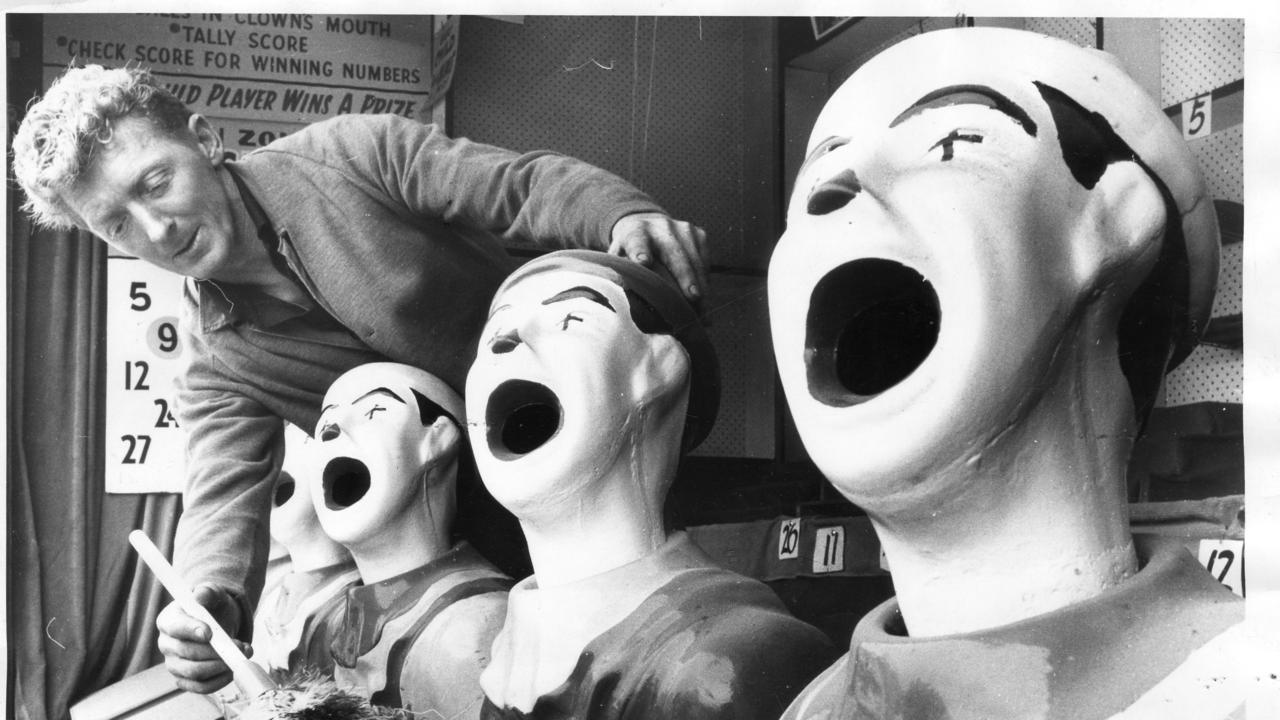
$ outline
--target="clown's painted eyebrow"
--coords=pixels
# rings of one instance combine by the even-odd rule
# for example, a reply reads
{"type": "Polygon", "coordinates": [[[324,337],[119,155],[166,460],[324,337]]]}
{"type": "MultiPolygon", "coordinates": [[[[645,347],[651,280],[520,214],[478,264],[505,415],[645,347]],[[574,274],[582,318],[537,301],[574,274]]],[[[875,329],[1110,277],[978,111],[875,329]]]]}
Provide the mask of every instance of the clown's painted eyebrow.
{"type": "Polygon", "coordinates": [[[890,123],[890,127],[894,127],[918,115],[928,109],[958,105],[982,105],[1003,113],[1015,122],[1029,135],[1034,138],[1037,134],[1037,126],[1025,110],[1002,94],[989,87],[980,85],[961,85],[945,87],[926,94],[901,113],[890,123]]]}
{"type": "Polygon", "coordinates": [[[576,298],[583,298],[599,304],[613,312],[617,313],[606,297],[597,291],[589,287],[583,286],[575,286],[546,299],[541,303],[544,305],[549,305],[557,302],[561,302],[576,298]]]}
{"type": "Polygon", "coordinates": [[[353,401],[352,404],[357,403],[366,398],[376,395],[384,395],[390,397],[405,405],[405,401],[392,391],[384,387],[378,387],[360,396],[353,401]]]}

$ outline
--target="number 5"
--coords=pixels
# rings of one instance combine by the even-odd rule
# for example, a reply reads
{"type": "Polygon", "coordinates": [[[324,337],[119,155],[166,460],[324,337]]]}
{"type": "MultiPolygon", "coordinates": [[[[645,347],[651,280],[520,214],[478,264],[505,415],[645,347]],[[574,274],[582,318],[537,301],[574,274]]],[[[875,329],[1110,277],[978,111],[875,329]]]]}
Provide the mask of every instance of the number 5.
{"type": "Polygon", "coordinates": [[[136,281],[131,283],[129,294],[134,303],[130,306],[132,310],[139,311],[145,311],[151,307],[151,297],[146,291],[146,283],[142,281],[136,281]]]}

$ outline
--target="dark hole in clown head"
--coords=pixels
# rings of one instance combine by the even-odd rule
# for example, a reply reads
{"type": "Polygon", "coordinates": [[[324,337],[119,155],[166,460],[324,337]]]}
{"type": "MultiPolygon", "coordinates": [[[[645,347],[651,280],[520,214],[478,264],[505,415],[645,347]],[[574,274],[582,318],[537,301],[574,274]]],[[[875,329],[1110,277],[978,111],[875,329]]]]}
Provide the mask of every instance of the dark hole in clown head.
{"type": "Polygon", "coordinates": [[[361,461],[347,457],[338,457],[329,461],[323,471],[322,480],[325,506],[331,510],[341,510],[353,505],[366,495],[370,487],[370,474],[366,465],[361,461]]]}
{"type": "Polygon", "coordinates": [[[561,426],[562,410],[555,393],[544,385],[524,380],[510,380],[499,385],[491,395],[486,410],[486,422],[489,429],[487,440],[490,448],[498,458],[509,459],[529,453],[545,444],[554,436],[561,426]]]}
{"type": "Polygon", "coordinates": [[[806,324],[806,367],[809,391],[815,399],[828,405],[845,407],[861,403],[884,392],[906,379],[931,354],[937,341],[941,316],[938,298],[931,284],[915,270],[893,261],[881,259],[861,259],[836,267],[819,281],[811,294],[806,324]]]}

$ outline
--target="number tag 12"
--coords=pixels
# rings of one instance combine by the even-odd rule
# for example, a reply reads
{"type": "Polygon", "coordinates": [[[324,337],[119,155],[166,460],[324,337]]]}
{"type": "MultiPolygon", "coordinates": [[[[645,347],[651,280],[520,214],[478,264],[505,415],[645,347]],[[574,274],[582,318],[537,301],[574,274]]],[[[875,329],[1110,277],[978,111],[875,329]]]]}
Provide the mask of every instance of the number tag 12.
{"type": "Polygon", "coordinates": [[[1215,578],[1238,595],[1243,597],[1245,593],[1244,580],[1244,542],[1239,540],[1218,540],[1204,539],[1199,541],[1198,559],[1215,578]]]}

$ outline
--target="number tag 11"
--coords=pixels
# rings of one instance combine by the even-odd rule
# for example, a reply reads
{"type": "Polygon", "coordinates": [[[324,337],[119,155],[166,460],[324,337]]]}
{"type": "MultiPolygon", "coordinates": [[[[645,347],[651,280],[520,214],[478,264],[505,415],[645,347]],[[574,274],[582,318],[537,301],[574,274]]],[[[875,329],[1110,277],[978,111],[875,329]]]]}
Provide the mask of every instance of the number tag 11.
{"type": "Polygon", "coordinates": [[[1219,540],[1203,539],[1199,541],[1198,558],[1201,564],[1221,583],[1225,585],[1238,595],[1243,597],[1245,593],[1244,580],[1244,542],[1239,540],[1219,540]]]}

